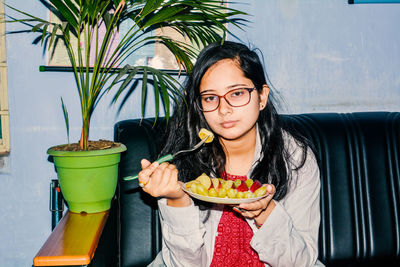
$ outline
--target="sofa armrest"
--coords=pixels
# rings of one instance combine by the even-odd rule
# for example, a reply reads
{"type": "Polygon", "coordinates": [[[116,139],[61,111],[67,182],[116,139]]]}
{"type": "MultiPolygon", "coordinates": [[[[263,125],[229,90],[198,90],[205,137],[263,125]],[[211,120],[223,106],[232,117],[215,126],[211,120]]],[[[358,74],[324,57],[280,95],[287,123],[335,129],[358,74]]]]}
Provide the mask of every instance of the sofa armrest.
{"type": "Polygon", "coordinates": [[[93,257],[101,235],[109,214],[109,211],[92,214],[78,214],[67,211],[66,215],[61,220],[57,226],[50,235],[33,260],[33,266],[57,266],[80,265],[85,265],[89,264],[93,257]]]}

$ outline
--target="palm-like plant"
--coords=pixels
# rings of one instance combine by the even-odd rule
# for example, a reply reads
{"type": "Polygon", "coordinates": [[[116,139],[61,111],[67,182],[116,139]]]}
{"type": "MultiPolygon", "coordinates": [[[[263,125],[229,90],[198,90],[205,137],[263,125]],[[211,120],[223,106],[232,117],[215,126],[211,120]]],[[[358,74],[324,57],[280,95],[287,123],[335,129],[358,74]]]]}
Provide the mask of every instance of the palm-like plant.
{"type": "Polygon", "coordinates": [[[179,66],[190,72],[192,67],[191,59],[196,56],[197,50],[192,46],[164,35],[149,35],[148,33],[156,29],[170,27],[189,40],[198,47],[204,46],[212,42],[223,41],[229,23],[239,27],[243,20],[235,17],[244,13],[221,4],[221,0],[49,0],[50,4],[44,0],[39,0],[60,19],[60,23],[48,21],[9,6],[8,7],[18,12],[23,18],[11,18],[9,22],[20,22],[28,26],[30,31],[39,32],[42,43],[50,50],[54,49],[58,40],[62,40],[68,53],[80,99],[82,118],[82,132],[80,142],[81,149],[87,150],[88,146],[89,130],[91,116],[98,102],[104,93],[118,83],[120,87],[116,93],[116,99],[139,73],[142,84],[142,114],[144,113],[146,94],[149,81],[153,84],[155,98],[156,118],[159,114],[160,106],[164,107],[166,119],[170,114],[170,101],[182,96],[182,89],[174,78],[164,71],[148,66],[134,66],[126,65],[122,68],[115,69],[121,65],[128,56],[149,43],[159,43],[167,47],[173,54],[179,66]],[[111,46],[113,37],[118,31],[120,24],[125,21],[130,21],[133,26],[120,39],[116,46],[111,46]],[[76,49],[73,42],[83,45],[83,49],[76,49]],[[105,34],[101,35],[98,30],[105,25],[105,34]],[[89,62],[94,62],[91,68],[89,62]]]}

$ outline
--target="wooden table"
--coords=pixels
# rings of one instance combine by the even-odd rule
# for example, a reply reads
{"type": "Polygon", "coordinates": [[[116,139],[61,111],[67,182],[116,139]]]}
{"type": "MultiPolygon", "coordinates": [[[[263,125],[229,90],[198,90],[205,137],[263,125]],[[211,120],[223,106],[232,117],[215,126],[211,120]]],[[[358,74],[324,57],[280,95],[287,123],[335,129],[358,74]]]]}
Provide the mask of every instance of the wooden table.
{"type": "Polygon", "coordinates": [[[80,265],[85,265],[89,264],[93,257],[99,241],[102,232],[107,220],[110,211],[108,211],[92,214],[80,214],[67,211],[66,215],[61,220],[37,254],[33,261],[33,266],[57,266],[80,265]]]}

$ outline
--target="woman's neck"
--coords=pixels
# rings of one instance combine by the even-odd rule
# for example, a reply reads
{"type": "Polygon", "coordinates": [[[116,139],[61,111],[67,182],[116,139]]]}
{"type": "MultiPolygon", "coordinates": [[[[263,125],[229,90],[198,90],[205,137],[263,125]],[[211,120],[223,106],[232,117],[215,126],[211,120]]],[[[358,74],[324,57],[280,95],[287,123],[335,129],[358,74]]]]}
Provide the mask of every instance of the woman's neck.
{"type": "Polygon", "coordinates": [[[226,164],[225,168],[227,173],[235,175],[246,175],[250,169],[254,158],[254,154],[256,142],[256,137],[257,133],[256,126],[245,135],[238,139],[234,140],[220,140],[224,149],[226,157],[226,164]]]}

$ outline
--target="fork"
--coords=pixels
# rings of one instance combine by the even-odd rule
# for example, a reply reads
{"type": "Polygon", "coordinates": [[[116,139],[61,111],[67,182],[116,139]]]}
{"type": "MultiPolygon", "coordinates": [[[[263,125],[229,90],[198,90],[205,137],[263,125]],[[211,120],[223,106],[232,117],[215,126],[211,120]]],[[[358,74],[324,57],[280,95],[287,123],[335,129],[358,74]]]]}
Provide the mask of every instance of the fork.
{"type": "MultiPolygon", "coordinates": [[[[208,135],[206,138],[204,138],[198,143],[191,148],[192,149],[182,150],[178,151],[173,154],[168,154],[156,160],[156,162],[158,162],[160,164],[164,162],[173,160],[175,157],[179,155],[184,153],[188,153],[196,150],[202,146],[206,141],[208,139],[208,135]]],[[[123,178],[124,181],[126,181],[138,179],[138,175],[134,175],[136,176],[128,176],[123,178]]],[[[143,187],[144,185],[143,183],[139,183],[139,186],[143,187]]]]}

